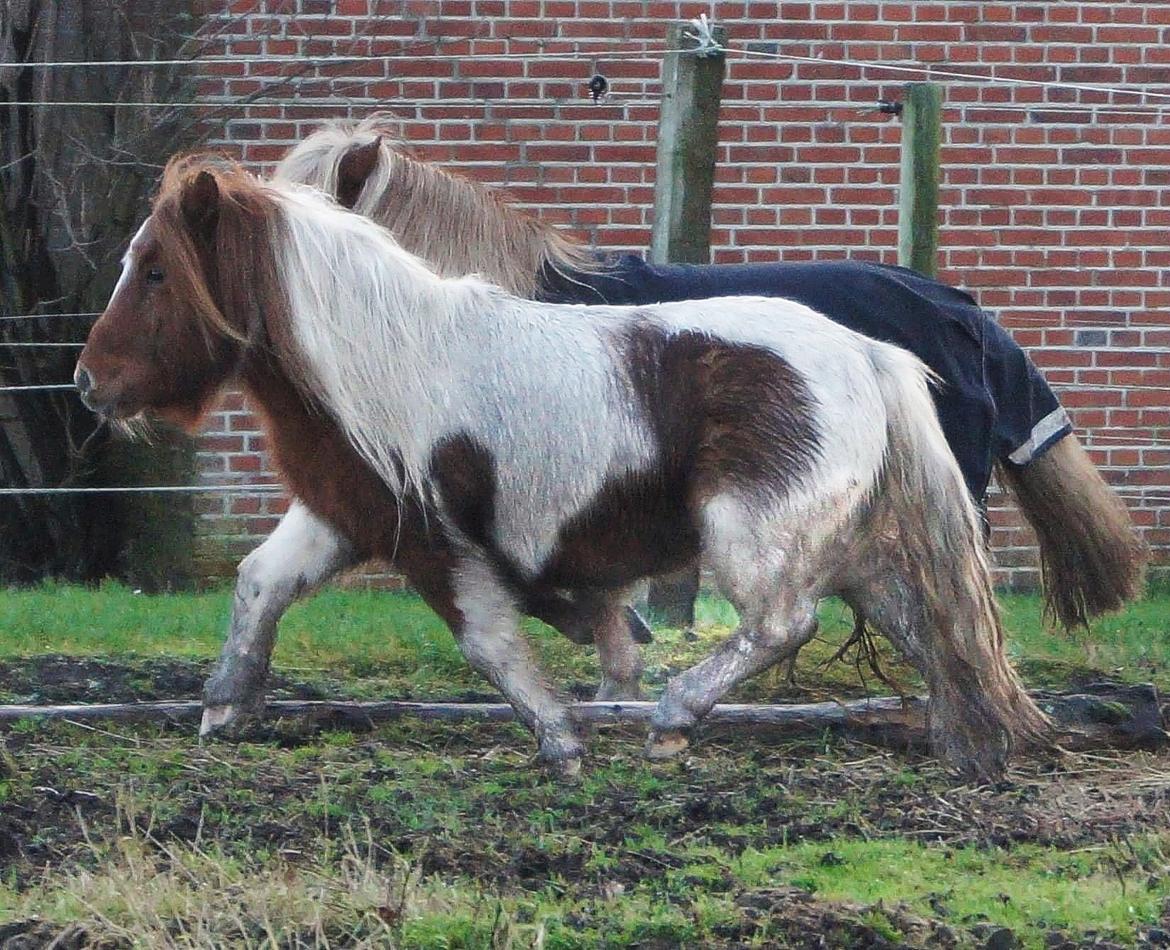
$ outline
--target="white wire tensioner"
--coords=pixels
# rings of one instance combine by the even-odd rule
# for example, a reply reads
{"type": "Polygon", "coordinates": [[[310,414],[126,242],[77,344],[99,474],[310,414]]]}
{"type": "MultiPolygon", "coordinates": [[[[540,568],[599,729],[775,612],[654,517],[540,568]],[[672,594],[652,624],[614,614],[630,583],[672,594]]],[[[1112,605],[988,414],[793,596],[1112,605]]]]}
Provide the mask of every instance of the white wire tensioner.
{"type": "Polygon", "coordinates": [[[715,37],[713,31],[714,24],[710,23],[706,14],[700,14],[700,16],[690,20],[690,26],[696,31],[683,34],[689,39],[695,40],[698,45],[692,50],[687,50],[701,57],[717,55],[725,52],[724,48],[715,37]]]}

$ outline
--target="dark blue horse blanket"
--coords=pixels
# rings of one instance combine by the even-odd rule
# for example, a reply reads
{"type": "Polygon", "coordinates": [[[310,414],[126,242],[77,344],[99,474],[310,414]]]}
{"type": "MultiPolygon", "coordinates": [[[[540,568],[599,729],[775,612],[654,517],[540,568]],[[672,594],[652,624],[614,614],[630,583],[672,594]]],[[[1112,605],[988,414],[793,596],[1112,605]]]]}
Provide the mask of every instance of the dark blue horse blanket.
{"type": "Polygon", "coordinates": [[[737,295],[758,295],[792,299],[861,334],[898,345],[915,354],[943,380],[933,393],[943,432],[960,465],[971,494],[982,505],[995,461],[1024,466],[1072,430],[1067,415],[1037,368],[1008,334],[966,293],[900,267],[855,261],[729,265],[649,264],[640,257],[629,255],[610,259],[599,273],[545,271],[541,299],[566,303],[636,305],[737,295]]]}

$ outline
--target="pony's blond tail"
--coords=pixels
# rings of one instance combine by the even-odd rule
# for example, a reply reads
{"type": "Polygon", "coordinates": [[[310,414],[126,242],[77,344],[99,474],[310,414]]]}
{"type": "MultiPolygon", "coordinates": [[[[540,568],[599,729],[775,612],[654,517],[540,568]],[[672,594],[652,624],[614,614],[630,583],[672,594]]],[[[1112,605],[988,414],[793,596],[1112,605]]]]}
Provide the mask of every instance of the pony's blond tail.
{"type": "Polygon", "coordinates": [[[1141,594],[1149,551],[1135,531],[1124,503],[1106,483],[1075,436],[1070,434],[1053,445],[1044,455],[1023,466],[1000,464],[997,469],[1038,537],[1047,615],[1067,628],[1086,626],[1092,617],[1117,609],[1141,594]]]}
{"type": "Polygon", "coordinates": [[[913,355],[892,346],[875,343],[871,351],[886,409],[889,442],[885,482],[899,530],[898,573],[913,592],[905,595],[904,626],[930,688],[930,735],[935,752],[969,775],[993,776],[1001,772],[1013,744],[1044,742],[1051,724],[1030,699],[1005,654],[1004,637],[987,558],[980,518],[940,427],[927,384],[928,371],[913,355]]]}

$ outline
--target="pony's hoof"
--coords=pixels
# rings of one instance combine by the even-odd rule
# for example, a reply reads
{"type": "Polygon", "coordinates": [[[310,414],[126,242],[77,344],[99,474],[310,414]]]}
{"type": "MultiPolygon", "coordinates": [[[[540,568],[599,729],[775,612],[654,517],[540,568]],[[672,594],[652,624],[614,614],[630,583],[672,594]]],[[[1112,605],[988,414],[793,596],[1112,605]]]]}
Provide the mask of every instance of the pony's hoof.
{"type": "Polygon", "coordinates": [[[204,707],[199,733],[200,738],[206,738],[226,729],[237,719],[237,711],[234,706],[204,707]]]}
{"type": "Polygon", "coordinates": [[[579,750],[562,751],[552,752],[542,751],[539,756],[539,761],[548,774],[557,779],[570,781],[578,778],[582,771],[583,752],[579,750]]]}
{"type": "Polygon", "coordinates": [[[248,708],[233,704],[217,706],[205,706],[199,731],[199,739],[220,738],[233,738],[241,735],[260,719],[260,711],[254,708],[248,708]]]}
{"type": "Polygon", "coordinates": [[[541,735],[539,743],[539,758],[548,771],[559,778],[572,779],[580,775],[585,749],[580,734],[574,731],[564,732],[545,732],[541,735]]]}
{"type": "Polygon", "coordinates": [[[665,760],[675,757],[684,751],[689,745],[689,738],[681,732],[675,731],[665,731],[663,732],[652,732],[647,740],[645,748],[645,756],[651,760],[665,760]]]}

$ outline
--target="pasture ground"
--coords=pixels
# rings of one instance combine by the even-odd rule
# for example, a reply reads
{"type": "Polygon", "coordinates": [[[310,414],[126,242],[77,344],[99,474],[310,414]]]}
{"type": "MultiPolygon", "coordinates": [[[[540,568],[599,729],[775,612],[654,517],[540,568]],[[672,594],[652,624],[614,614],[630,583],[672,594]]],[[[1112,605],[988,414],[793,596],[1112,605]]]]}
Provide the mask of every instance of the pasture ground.
{"type": "MultiPolygon", "coordinates": [[[[198,744],[190,726],[94,727],[28,722],[0,735],[0,948],[108,946],[697,947],[1170,947],[1170,751],[1027,757],[995,786],[959,785],[930,759],[832,738],[787,743],[709,732],[678,762],[651,765],[641,757],[641,732],[631,728],[602,728],[580,782],[554,782],[533,765],[531,738],[516,726],[396,723],[359,734],[278,722],[240,743],[198,744]]],[[[197,696],[226,624],[230,593],[148,598],[117,588],[48,588],[0,593],[0,702],[126,701],[197,696]]],[[[449,634],[412,596],[328,592],[289,612],[278,648],[272,695],[292,697],[483,699],[494,695],[464,664],[449,634]]],[[[1035,597],[1003,598],[1014,655],[1031,686],[1063,686],[1107,676],[1170,687],[1170,597],[1156,596],[1072,640],[1043,631],[1035,597]]],[[[890,692],[851,660],[824,666],[850,629],[842,607],[826,606],[822,636],[802,654],[793,684],[777,669],[747,686],[738,700],[799,701],[890,692]]],[[[650,691],[725,633],[733,618],[726,604],[703,602],[698,641],[660,630],[648,656],[650,691]]],[[[531,633],[553,676],[580,696],[588,695],[598,674],[591,654],[533,626],[531,633]]],[[[885,667],[910,690],[915,678],[886,654],[885,667]]]]}

